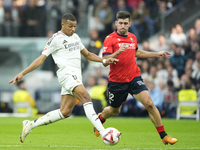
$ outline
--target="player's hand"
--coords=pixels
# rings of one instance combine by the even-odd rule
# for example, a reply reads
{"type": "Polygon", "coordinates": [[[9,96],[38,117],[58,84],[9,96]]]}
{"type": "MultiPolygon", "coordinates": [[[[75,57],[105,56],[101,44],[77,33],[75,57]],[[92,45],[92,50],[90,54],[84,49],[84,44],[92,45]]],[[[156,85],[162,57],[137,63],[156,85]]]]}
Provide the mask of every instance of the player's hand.
{"type": "Polygon", "coordinates": [[[103,62],[102,62],[105,67],[111,64],[116,64],[119,60],[120,59],[112,58],[107,58],[109,59],[104,59],[103,62]]]}
{"type": "Polygon", "coordinates": [[[122,44],[122,46],[117,50],[121,53],[124,52],[126,48],[127,49],[129,45],[130,44],[124,44],[126,43],[122,44]]]}
{"type": "Polygon", "coordinates": [[[23,75],[21,73],[16,76],[11,80],[10,79],[9,83],[17,84],[16,83],[20,82],[20,81],[23,77],[23,75]]]}
{"type": "Polygon", "coordinates": [[[161,51],[157,53],[159,54],[158,58],[168,58],[172,55],[167,51],[161,51]]]}

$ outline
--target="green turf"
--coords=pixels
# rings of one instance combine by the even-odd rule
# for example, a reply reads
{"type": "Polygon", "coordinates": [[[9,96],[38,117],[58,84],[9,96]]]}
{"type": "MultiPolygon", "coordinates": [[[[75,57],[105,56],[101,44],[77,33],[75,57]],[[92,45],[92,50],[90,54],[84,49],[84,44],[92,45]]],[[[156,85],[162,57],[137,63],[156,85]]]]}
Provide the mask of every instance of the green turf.
{"type": "Polygon", "coordinates": [[[36,118],[18,118],[7,117],[3,118],[0,118],[0,149],[3,150],[59,150],[67,149],[70,150],[84,150],[88,149],[101,150],[111,149],[115,150],[119,149],[128,150],[150,150],[157,149],[155,150],[179,149],[183,150],[190,149],[200,149],[200,122],[193,120],[181,120],[177,121],[173,119],[163,119],[163,123],[168,134],[174,136],[180,141],[174,145],[164,145],[161,141],[159,136],[155,128],[151,122],[149,118],[120,118],[120,117],[108,119],[104,125],[104,127],[114,127],[121,131],[122,133],[120,142],[114,146],[108,146],[103,143],[100,137],[95,137],[93,134],[93,126],[86,117],[74,117],[57,122],[46,126],[42,126],[34,129],[27,137],[25,143],[20,143],[19,138],[19,134],[22,128],[22,122],[24,119],[28,119],[32,120],[36,118]]]}

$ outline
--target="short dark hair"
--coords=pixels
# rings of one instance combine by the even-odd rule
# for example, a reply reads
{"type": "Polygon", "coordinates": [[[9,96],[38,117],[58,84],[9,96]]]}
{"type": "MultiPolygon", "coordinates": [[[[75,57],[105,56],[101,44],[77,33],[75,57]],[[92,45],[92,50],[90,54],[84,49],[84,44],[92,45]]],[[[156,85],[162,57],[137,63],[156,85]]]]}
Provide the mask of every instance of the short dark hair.
{"type": "Polygon", "coordinates": [[[123,11],[119,11],[116,16],[117,20],[120,19],[124,19],[129,18],[129,22],[131,18],[131,14],[127,11],[121,10],[123,11]]]}
{"type": "Polygon", "coordinates": [[[168,80],[167,83],[168,86],[173,87],[174,84],[173,83],[171,80],[168,80]]]}
{"type": "Polygon", "coordinates": [[[189,80],[189,82],[186,82],[185,85],[185,89],[192,89],[192,84],[189,80]]]}
{"type": "Polygon", "coordinates": [[[67,13],[62,16],[62,21],[67,21],[68,20],[73,21],[77,21],[75,16],[74,15],[70,13],[67,13]]]}

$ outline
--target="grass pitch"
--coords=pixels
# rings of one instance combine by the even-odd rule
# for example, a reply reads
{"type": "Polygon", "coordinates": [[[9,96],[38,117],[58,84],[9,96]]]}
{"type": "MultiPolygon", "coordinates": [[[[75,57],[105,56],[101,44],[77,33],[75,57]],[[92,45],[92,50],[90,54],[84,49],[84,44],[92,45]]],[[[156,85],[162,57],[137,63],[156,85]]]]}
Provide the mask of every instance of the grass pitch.
{"type": "Polygon", "coordinates": [[[17,118],[9,117],[7,118],[0,118],[0,150],[61,150],[65,149],[72,150],[108,150],[155,150],[169,150],[167,149],[177,150],[200,149],[200,122],[195,120],[181,120],[177,121],[173,119],[163,119],[163,122],[166,132],[170,135],[177,138],[178,142],[174,145],[164,145],[161,140],[154,126],[151,122],[149,118],[120,118],[122,117],[112,118],[108,119],[104,125],[105,128],[110,127],[114,127],[121,131],[122,133],[120,142],[114,146],[108,146],[103,143],[100,137],[95,137],[93,133],[93,126],[89,120],[85,117],[73,117],[45,126],[38,127],[32,130],[32,131],[26,138],[25,142],[23,143],[20,142],[19,136],[22,129],[22,121],[26,119],[32,120],[37,118],[17,118]]]}

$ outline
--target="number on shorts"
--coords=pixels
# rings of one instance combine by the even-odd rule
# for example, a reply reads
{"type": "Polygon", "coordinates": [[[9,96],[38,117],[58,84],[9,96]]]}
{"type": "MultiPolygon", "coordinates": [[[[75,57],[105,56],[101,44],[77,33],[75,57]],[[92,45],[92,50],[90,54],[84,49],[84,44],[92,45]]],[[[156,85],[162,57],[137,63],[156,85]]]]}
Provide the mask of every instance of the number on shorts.
{"type": "Polygon", "coordinates": [[[114,100],[113,97],[114,99],[114,94],[110,92],[109,93],[109,99],[110,101],[114,101],[114,100]]]}
{"type": "Polygon", "coordinates": [[[76,75],[72,75],[72,77],[75,79],[73,80],[77,80],[77,76],[76,75]]]}

